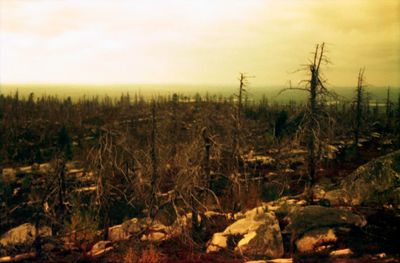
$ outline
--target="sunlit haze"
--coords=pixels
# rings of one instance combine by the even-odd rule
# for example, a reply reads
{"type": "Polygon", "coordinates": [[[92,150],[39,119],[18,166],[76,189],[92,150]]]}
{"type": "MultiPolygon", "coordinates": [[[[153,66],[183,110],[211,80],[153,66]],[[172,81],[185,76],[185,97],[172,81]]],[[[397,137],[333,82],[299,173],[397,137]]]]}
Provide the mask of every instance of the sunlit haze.
{"type": "Polygon", "coordinates": [[[366,66],[365,74],[368,83],[377,86],[400,86],[400,0],[369,0],[325,1],[303,0],[291,1],[255,0],[173,0],[130,1],[34,0],[0,0],[0,83],[83,83],[98,84],[133,83],[228,84],[235,83],[239,72],[246,72],[256,77],[250,81],[255,85],[286,85],[290,80],[295,83],[304,78],[304,74],[296,71],[308,61],[317,43],[326,42],[327,54],[332,63],[325,70],[325,77],[332,86],[356,85],[358,68],[366,66]]]}

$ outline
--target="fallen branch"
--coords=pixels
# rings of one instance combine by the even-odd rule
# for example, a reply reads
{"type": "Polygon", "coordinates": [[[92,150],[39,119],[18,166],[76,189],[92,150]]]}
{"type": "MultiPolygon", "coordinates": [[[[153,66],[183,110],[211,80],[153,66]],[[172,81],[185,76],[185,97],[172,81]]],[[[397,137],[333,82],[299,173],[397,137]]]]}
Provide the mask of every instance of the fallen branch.
{"type": "Polygon", "coordinates": [[[115,247],[112,246],[108,247],[104,249],[97,251],[95,253],[91,253],[89,254],[93,257],[96,257],[100,256],[109,251],[113,250],[114,248],[115,247]]]}

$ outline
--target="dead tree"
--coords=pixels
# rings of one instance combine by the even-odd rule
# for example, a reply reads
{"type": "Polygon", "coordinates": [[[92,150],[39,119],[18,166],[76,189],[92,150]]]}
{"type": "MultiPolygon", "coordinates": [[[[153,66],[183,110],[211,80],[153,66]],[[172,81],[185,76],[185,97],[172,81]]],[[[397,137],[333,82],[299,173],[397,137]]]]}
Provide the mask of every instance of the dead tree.
{"type": "Polygon", "coordinates": [[[191,207],[192,217],[191,224],[192,222],[191,229],[192,241],[200,241],[199,239],[200,227],[200,223],[198,219],[201,214],[198,210],[199,200],[203,199],[205,193],[204,191],[210,188],[210,152],[212,144],[212,140],[209,136],[205,127],[201,131],[201,136],[203,140],[204,144],[204,154],[202,164],[202,168],[204,176],[204,180],[199,180],[204,182],[200,189],[196,189],[196,187],[193,187],[192,192],[190,196],[191,207]]]}
{"type": "Polygon", "coordinates": [[[359,138],[361,127],[363,116],[363,98],[364,88],[363,84],[364,78],[364,73],[365,69],[360,69],[358,77],[358,82],[356,92],[356,99],[355,103],[356,103],[355,114],[355,118],[354,139],[355,147],[357,150],[359,139],[359,138]]]}
{"type": "Polygon", "coordinates": [[[61,155],[56,161],[56,170],[58,181],[58,189],[59,209],[59,216],[62,220],[65,214],[65,199],[66,187],[65,178],[66,166],[66,162],[65,158],[63,154],[61,154],[61,155]]]}
{"type": "Polygon", "coordinates": [[[118,145],[117,139],[119,134],[110,128],[106,127],[98,128],[99,137],[98,141],[90,150],[88,154],[89,168],[95,176],[96,184],[96,211],[100,226],[103,228],[103,239],[108,240],[108,230],[111,223],[111,216],[110,211],[113,201],[113,195],[117,187],[117,183],[119,179],[119,171],[123,171],[123,166],[117,163],[116,159],[118,154],[122,152],[118,145]]]}
{"type": "Polygon", "coordinates": [[[329,63],[324,54],[324,42],[320,45],[317,45],[315,51],[313,59],[307,66],[306,68],[310,75],[310,79],[301,81],[306,85],[297,87],[291,87],[281,90],[279,94],[288,90],[301,90],[308,93],[308,102],[302,125],[302,132],[305,138],[305,142],[307,149],[307,170],[308,176],[306,182],[304,193],[307,199],[312,203],[312,193],[313,187],[316,181],[316,169],[319,158],[319,154],[318,147],[319,147],[322,135],[321,130],[323,117],[329,117],[322,109],[325,101],[324,100],[326,96],[337,97],[334,93],[328,91],[324,85],[324,82],[321,76],[321,63],[329,63]]]}
{"type": "MultiPolygon", "coordinates": [[[[232,143],[232,156],[233,174],[234,172],[233,180],[234,180],[233,184],[237,186],[238,190],[237,191],[239,197],[241,194],[241,189],[239,177],[239,173],[241,157],[241,145],[242,137],[241,139],[242,133],[242,120],[243,102],[243,98],[245,94],[248,83],[249,76],[243,73],[240,73],[239,80],[239,93],[234,95],[237,97],[237,103],[235,109],[236,109],[235,113],[233,117],[234,123],[232,143]]],[[[233,198],[234,204],[234,209],[241,205],[236,203],[237,198],[233,198]]],[[[247,186],[247,178],[245,179],[247,186]]],[[[232,189],[234,191],[233,194],[235,196],[234,190],[232,189]]]]}
{"type": "Polygon", "coordinates": [[[89,159],[91,162],[92,169],[96,176],[96,203],[98,207],[97,216],[102,219],[100,223],[103,229],[103,239],[108,240],[109,217],[110,195],[110,180],[112,168],[113,152],[113,137],[110,130],[100,129],[101,134],[97,145],[92,148],[89,153],[89,159]]]}
{"type": "Polygon", "coordinates": [[[154,210],[157,205],[157,201],[158,175],[158,166],[157,143],[157,131],[156,108],[156,102],[154,101],[152,102],[151,111],[151,121],[152,125],[151,129],[150,144],[151,167],[152,168],[151,177],[151,193],[149,209],[149,215],[151,215],[156,211],[154,210]]]}
{"type": "Polygon", "coordinates": [[[392,104],[390,98],[390,86],[387,90],[386,103],[386,130],[389,132],[391,128],[392,109],[392,104]]]}
{"type": "Polygon", "coordinates": [[[171,134],[172,140],[172,147],[171,156],[174,158],[177,152],[177,136],[176,134],[178,130],[178,122],[177,118],[178,110],[179,98],[177,94],[175,92],[172,96],[172,129],[173,133],[171,134]]]}
{"type": "Polygon", "coordinates": [[[211,180],[210,175],[211,171],[210,166],[210,153],[211,147],[213,143],[211,138],[210,137],[207,132],[207,129],[204,127],[201,132],[204,144],[204,151],[203,166],[204,176],[205,174],[206,186],[208,188],[210,188],[210,182],[211,180]]]}
{"type": "Polygon", "coordinates": [[[236,96],[238,101],[237,102],[236,109],[234,117],[234,132],[232,146],[232,154],[234,165],[234,167],[238,168],[238,165],[240,157],[240,142],[241,128],[242,122],[241,124],[242,103],[243,95],[246,91],[246,86],[247,78],[244,73],[240,73],[239,82],[239,92],[236,96]]]}

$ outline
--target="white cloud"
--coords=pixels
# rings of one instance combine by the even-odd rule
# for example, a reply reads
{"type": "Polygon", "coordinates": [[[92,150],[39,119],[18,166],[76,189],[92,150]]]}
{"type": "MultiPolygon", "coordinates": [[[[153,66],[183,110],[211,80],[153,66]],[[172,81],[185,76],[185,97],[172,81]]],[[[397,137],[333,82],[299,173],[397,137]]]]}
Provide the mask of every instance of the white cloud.
{"type": "Polygon", "coordinates": [[[18,1],[0,0],[0,82],[170,82],[235,82],[237,72],[246,71],[257,75],[254,84],[283,84],[290,79],[295,80],[304,77],[287,73],[297,69],[306,62],[315,44],[324,41],[328,43],[328,54],[334,63],[327,72],[332,83],[339,85],[347,85],[353,82],[355,72],[364,65],[371,69],[370,81],[379,84],[399,85],[400,30],[399,13],[395,11],[400,5],[395,0],[369,1],[354,0],[348,1],[320,1],[306,0],[292,1],[252,0],[248,1],[232,0],[188,0],[112,1],[44,0],[18,1]]]}

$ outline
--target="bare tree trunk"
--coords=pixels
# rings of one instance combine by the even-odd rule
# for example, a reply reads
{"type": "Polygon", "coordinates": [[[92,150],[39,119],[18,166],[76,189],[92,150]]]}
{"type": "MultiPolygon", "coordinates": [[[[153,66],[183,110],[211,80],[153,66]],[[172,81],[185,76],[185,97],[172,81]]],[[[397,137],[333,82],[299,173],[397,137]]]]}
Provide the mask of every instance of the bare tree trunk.
{"type": "Polygon", "coordinates": [[[323,57],[324,47],[324,42],[319,49],[318,44],[315,51],[313,64],[310,65],[310,70],[311,76],[309,92],[309,103],[308,124],[306,127],[307,144],[308,156],[308,182],[306,182],[305,194],[307,199],[312,202],[313,189],[316,179],[316,166],[317,162],[316,151],[316,140],[319,135],[318,111],[317,102],[317,97],[319,92],[318,87],[323,84],[320,79],[319,72],[320,65],[323,57]]]}
{"type": "MultiPolygon", "coordinates": [[[[233,200],[233,204],[234,210],[240,206],[241,189],[239,177],[240,162],[241,154],[240,143],[241,129],[242,125],[241,120],[242,107],[243,103],[242,104],[243,95],[245,91],[246,83],[245,83],[247,78],[244,73],[240,73],[239,82],[240,80],[239,87],[239,92],[237,96],[238,100],[236,107],[236,110],[234,118],[235,123],[234,124],[234,130],[232,146],[232,153],[233,169],[235,174],[235,178],[234,186],[237,185],[237,192],[232,188],[233,200]]],[[[247,184],[247,179],[246,182],[247,184]]]]}
{"type": "Polygon", "coordinates": [[[157,132],[156,111],[156,105],[154,100],[152,103],[152,122],[151,139],[150,144],[151,142],[151,162],[152,166],[151,183],[151,200],[149,210],[149,215],[151,216],[154,212],[155,207],[157,204],[157,192],[158,170],[158,161],[156,140],[157,136],[157,132]]]}
{"type": "Polygon", "coordinates": [[[356,124],[354,133],[355,137],[355,147],[357,151],[357,149],[359,140],[359,136],[361,127],[362,115],[362,110],[363,90],[363,81],[364,69],[360,69],[358,77],[357,91],[356,100],[356,124]]]}
{"type": "Polygon", "coordinates": [[[203,168],[205,176],[206,182],[206,187],[209,188],[210,188],[210,184],[211,180],[210,175],[210,152],[212,144],[212,141],[207,133],[207,129],[204,127],[201,131],[204,143],[204,148],[205,152],[203,162],[203,168]]]}
{"type": "MultiPolygon", "coordinates": [[[[308,158],[308,167],[309,183],[309,187],[314,184],[315,178],[315,167],[316,163],[315,156],[315,130],[317,125],[316,121],[317,109],[317,97],[318,77],[318,73],[314,58],[314,63],[312,67],[311,66],[310,97],[309,96],[310,109],[309,124],[307,128],[308,140],[307,138],[308,158]]],[[[318,46],[316,51],[315,56],[317,56],[318,50],[318,46]]]]}
{"type": "Polygon", "coordinates": [[[387,89],[386,106],[386,130],[389,131],[390,131],[391,127],[391,109],[390,92],[390,88],[387,89]]]}
{"type": "Polygon", "coordinates": [[[172,138],[172,150],[171,154],[174,158],[177,152],[177,138],[176,134],[178,129],[177,114],[177,110],[179,101],[178,101],[179,99],[177,94],[173,94],[172,101],[172,129],[173,133],[171,134],[172,138]]]}
{"type": "Polygon", "coordinates": [[[240,145],[241,123],[242,101],[245,85],[246,76],[242,73],[240,73],[239,81],[240,81],[239,89],[239,93],[237,96],[238,100],[236,108],[235,117],[235,123],[233,141],[233,147],[232,152],[234,164],[235,168],[237,169],[239,165],[240,151],[240,145]]]}
{"type": "Polygon", "coordinates": [[[65,192],[66,188],[65,183],[65,158],[66,157],[62,156],[57,160],[57,166],[59,189],[59,210],[60,208],[59,215],[62,220],[65,212],[65,202],[64,204],[65,196],[65,192]]]}

